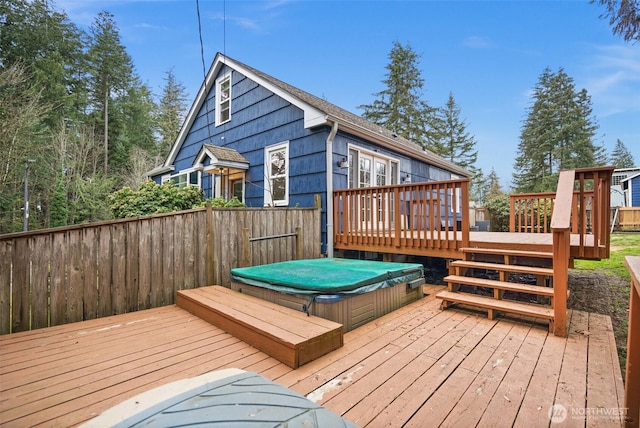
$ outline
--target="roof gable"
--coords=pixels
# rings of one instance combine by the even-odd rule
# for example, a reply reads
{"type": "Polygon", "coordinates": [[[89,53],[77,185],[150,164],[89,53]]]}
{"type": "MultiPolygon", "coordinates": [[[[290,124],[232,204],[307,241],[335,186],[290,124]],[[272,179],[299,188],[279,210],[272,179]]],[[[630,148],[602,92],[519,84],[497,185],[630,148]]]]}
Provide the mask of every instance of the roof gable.
{"type": "Polygon", "coordinates": [[[164,169],[172,166],[179,150],[186,138],[197,116],[214,84],[222,68],[226,66],[238,72],[304,111],[304,127],[309,128],[337,123],[341,130],[363,138],[374,143],[405,154],[411,157],[447,170],[455,174],[468,177],[472,175],[468,171],[449,161],[431,152],[383,127],[368,121],[359,116],[253,68],[247,65],[218,53],[215,58],[199,91],[187,115],[169,155],[164,164],[164,169]]]}

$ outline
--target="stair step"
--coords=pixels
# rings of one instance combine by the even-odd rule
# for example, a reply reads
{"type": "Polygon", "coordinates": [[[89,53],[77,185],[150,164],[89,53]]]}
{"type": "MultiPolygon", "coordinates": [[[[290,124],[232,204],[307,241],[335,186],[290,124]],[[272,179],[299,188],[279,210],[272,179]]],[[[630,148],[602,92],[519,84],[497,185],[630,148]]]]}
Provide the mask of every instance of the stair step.
{"type": "Polygon", "coordinates": [[[469,268],[483,269],[527,274],[536,275],[553,276],[553,269],[526,266],[522,265],[507,265],[495,263],[478,262],[472,261],[457,260],[450,263],[450,266],[469,268]]]}
{"type": "Polygon", "coordinates": [[[463,293],[459,293],[446,291],[442,291],[435,296],[444,301],[465,304],[483,308],[524,315],[552,320],[554,317],[554,310],[549,307],[540,306],[506,300],[502,300],[486,297],[463,293]]]}
{"type": "Polygon", "coordinates": [[[450,275],[444,278],[444,281],[448,283],[460,284],[479,287],[486,287],[496,289],[532,294],[537,295],[553,297],[554,296],[554,292],[553,288],[541,286],[536,286],[525,284],[508,282],[479,278],[454,275],[450,275]]]}
{"type": "Polygon", "coordinates": [[[465,253],[487,254],[504,255],[526,257],[538,258],[542,258],[553,259],[553,253],[551,252],[530,251],[520,250],[494,249],[488,248],[481,248],[465,247],[460,250],[465,253]]]}

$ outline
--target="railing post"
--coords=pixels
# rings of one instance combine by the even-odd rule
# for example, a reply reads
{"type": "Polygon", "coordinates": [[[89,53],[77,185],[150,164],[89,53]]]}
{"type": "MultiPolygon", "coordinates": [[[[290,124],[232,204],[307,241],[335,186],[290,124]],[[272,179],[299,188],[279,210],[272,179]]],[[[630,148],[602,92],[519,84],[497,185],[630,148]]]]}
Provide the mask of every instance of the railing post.
{"type": "Polygon", "coordinates": [[[575,179],[575,170],[568,170],[560,172],[556,194],[556,201],[552,215],[551,226],[553,237],[553,281],[554,295],[553,299],[554,315],[553,331],[556,336],[567,337],[567,301],[568,271],[570,255],[570,230],[573,195],[573,186],[575,179]]]}
{"type": "Polygon", "coordinates": [[[636,257],[626,256],[625,262],[631,275],[628,331],[627,344],[627,351],[624,406],[627,410],[624,427],[628,428],[640,426],[640,257],[636,257]]]}
{"type": "Polygon", "coordinates": [[[553,281],[554,295],[553,299],[554,317],[553,329],[556,336],[563,337],[567,337],[567,299],[568,277],[568,272],[570,245],[570,233],[568,229],[558,230],[553,229],[553,234],[553,281]]]}
{"type": "Polygon", "coordinates": [[[469,235],[470,223],[469,218],[470,214],[469,191],[469,179],[461,183],[462,198],[461,205],[461,214],[462,222],[461,226],[462,230],[461,232],[462,238],[462,248],[465,248],[469,246],[469,235]]]}
{"type": "Polygon", "coordinates": [[[516,198],[514,194],[510,195],[510,232],[513,233],[515,232],[516,223],[515,214],[516,216],[515,208],[515,204],[516,198]]]}

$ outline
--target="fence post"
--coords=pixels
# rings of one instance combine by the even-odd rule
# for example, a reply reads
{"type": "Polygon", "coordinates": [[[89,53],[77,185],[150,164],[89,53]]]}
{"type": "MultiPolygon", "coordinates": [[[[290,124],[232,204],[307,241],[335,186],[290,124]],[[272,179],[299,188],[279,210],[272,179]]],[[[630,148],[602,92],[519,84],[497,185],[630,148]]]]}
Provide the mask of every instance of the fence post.
{"type": "Polygon", "coordinates": [[[304,258],[303,236],[303,234],[302,230],[299,226],[295,228],[296,238],[296,260],[300,260],[304,258]]]}
{"type": "Polygon", "coordinates": [[[241,259],[241,267],[247,267],[251,265],[251,249],[249,233],[250,232],[248,228],[242,228],[241,259]]]}
{"type": "Polygon", "coordinates": [[[206,203],[206,241],[207,245],[206,252],[206,271],[207,285],[214,285],[215,281],[215,261],[214,238],[214,229],[213,212],[211,203],[206,203]]]}

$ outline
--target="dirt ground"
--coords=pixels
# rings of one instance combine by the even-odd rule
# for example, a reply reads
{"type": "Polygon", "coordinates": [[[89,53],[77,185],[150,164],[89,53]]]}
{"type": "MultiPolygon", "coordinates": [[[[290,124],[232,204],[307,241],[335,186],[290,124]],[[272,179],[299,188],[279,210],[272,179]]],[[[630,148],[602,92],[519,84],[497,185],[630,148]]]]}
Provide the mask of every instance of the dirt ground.
{"type": "Polygon", "coordinates": [[[609,274],[599,268],[593,271],[569,271],[569,282],[570,296],[567,303],[568,308],[607,315],[611,316],[621,367],[624,373],[626,358],[628,319],[628,312],[630,285],[628,281],[616,275],[609,274]]]}

